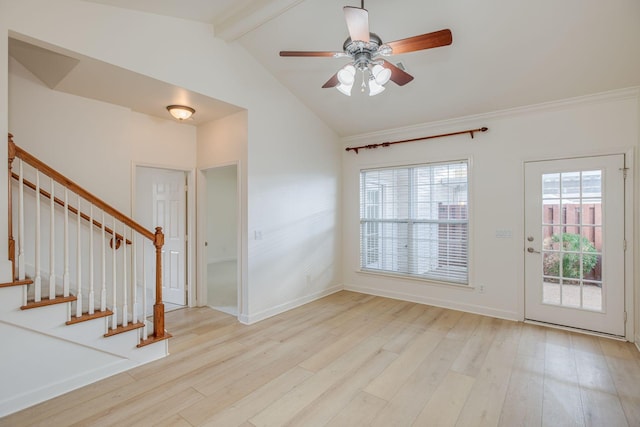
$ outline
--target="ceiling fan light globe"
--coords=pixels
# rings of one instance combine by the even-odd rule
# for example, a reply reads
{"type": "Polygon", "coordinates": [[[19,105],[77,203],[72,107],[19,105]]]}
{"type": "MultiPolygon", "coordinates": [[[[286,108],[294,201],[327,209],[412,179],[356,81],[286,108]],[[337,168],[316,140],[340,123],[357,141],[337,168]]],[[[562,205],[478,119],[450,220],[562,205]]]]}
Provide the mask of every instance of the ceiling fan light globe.
{"type": "Polygon", "coordinates": [[[381,93],[385,90],[384,86],[377,83],[376,79],[372,77],[372,78],[369,79],[369,96],[373,96],[377,95],[381,93]]]}
{"type": "Polygon", "coordinates": [[[342,85],[352,86],[355,80],[355,67],[350,64],[341,69],[337,74],[338,79],[342,85]]]}
{"type": "Polygon", "coordinates": [[[385,85],[390,79],[392,74],[391,70],[377,64],[372,68],[372,74],[374,78],[376,83],[381,86],[385,85]]]}
{"type": "Polygon", "coordinates": [[[351,96],[351,92],[352,90],[353,84],[347,85],[342,83],[337,86],[336,85],[336,89],[342,93],[347,96],[351,96]]]}

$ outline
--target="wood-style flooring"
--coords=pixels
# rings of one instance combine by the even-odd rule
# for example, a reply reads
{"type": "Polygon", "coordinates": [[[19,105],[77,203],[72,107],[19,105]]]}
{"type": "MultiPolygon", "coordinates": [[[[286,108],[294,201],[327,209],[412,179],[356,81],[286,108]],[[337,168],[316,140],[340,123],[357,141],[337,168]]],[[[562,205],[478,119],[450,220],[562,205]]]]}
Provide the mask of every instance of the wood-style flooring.
{"type": "Polygon", "coordinates": [[[0,426],[15,426],[277,426],[640,426],[640,354],[633,344],[559,330],[345,291],[338,293],[251,326],[241,325],[232,317],[208,308],[186,309],[168,313],[167,325],[172,335],[169,357],[118,375],[1,419],[0,426]]]}

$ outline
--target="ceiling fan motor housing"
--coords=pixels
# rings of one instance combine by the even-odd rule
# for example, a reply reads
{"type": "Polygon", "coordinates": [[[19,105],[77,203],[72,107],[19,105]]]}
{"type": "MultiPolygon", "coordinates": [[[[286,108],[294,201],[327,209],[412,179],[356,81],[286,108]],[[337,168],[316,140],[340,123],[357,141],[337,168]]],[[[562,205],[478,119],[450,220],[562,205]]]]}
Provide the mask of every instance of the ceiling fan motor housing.
{"type": "Polygon", "coordinates": [[[382,41],[379,36],[374,33],[370,33],[370,38],[369,42],[359,41],[360,40],[353,41],[351,37],[347,38],[343,45],[344,52],[354,59],[354,65],[357,69],[362,70],[366,69],[378,53],[380,46],[382,46],[382,41]]]}

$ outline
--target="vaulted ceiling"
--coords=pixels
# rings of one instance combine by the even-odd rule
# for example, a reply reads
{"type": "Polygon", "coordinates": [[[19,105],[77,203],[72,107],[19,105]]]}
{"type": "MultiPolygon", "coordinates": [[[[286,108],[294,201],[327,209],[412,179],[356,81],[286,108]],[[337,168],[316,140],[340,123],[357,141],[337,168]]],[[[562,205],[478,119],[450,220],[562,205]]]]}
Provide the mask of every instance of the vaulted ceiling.
{"type": "Polygon", "coordinates": [[[278,55],[280,50],[321,50],[340,51],[348,34],[341,8],[346,5],[360,7],[360,1],[344,0],[88,0],[99,3],[210,23],[217,37],[241,45],[284,85],[340,135],[346,136],[482,113],[640,85],[640,2],[633,0],[540,0],[533,2],[517,2],[506,0],[406,0],[400,1],[366,0],[371,30],[387,42],[447,28],[453,32],[453,44],[446,47],[393,56],[390,61],[402,63],[416,79],[402,88],[389,82],[383,94],[373,97],[354,89],[350,98],[333,89],[321,89],[322,84],[347,63],[347,59],[321,58],[283,58],[278,55]]]}

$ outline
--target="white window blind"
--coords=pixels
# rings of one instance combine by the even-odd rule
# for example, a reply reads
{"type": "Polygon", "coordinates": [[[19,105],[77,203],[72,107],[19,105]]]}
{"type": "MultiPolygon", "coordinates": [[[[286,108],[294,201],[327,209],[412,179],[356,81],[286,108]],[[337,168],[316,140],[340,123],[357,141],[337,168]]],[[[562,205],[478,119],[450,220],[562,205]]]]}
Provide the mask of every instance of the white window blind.
{"type": "Polygon", "coordinates": [[[443,164],[430,164],[393,168],[362,170],[360,182],[360,218],[361,270],[395,273],[439,281],[468,284],[468,165],[465,160],[443,164]]]}

